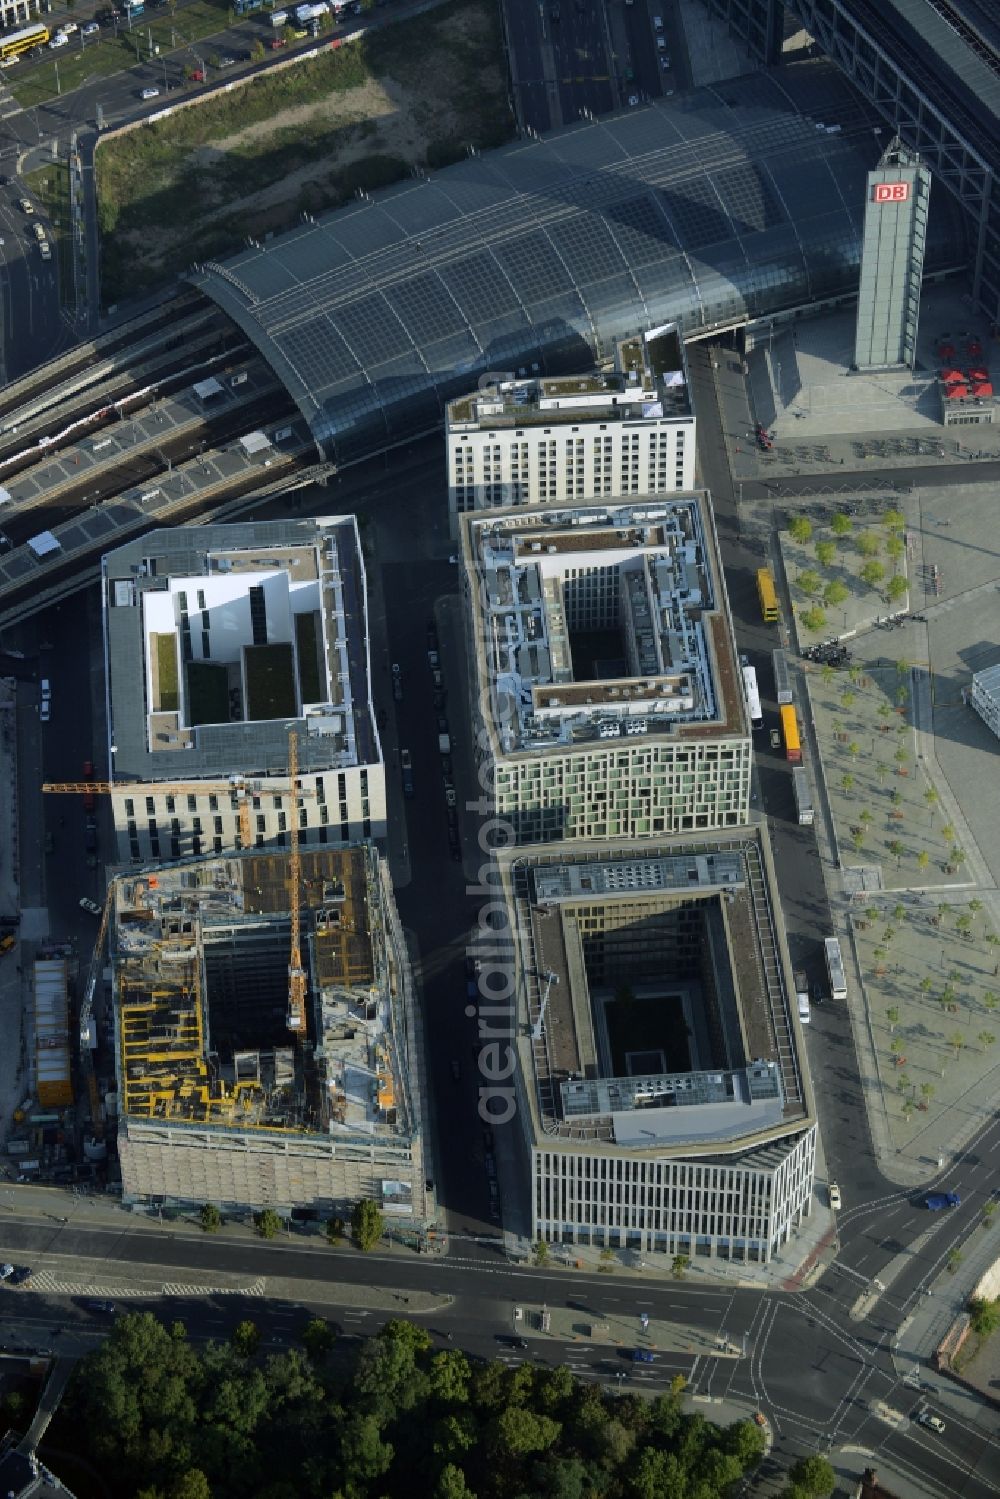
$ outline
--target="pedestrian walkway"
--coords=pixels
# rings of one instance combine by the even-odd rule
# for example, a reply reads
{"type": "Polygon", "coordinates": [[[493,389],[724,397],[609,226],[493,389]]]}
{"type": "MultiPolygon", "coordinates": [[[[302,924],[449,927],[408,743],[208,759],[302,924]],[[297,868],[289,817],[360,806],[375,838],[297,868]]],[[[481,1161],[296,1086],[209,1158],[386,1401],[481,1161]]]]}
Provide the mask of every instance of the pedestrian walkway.
{"type": "Polygon", "coordinates": [[[530,1342],[537,1340],[628,1350],[629,1354],[649,1355],[632,1359],[636,1363],[655,1362],[657,1355],[677,1353],[709,1354],[716,1359],[736,1359],[747,1356],[746,1340],[728,1336],[724,1329],[718,1333],[677,1322],[651,1317],[642,1310],[640,1288],[634,1296],[627,1294],[622,1297],[622,1311],[592,1313],[588,1308],[586,1294],[561,1306],[527,1302],[517,1303],[511,1309],[511,1333],[530,1342]]]}

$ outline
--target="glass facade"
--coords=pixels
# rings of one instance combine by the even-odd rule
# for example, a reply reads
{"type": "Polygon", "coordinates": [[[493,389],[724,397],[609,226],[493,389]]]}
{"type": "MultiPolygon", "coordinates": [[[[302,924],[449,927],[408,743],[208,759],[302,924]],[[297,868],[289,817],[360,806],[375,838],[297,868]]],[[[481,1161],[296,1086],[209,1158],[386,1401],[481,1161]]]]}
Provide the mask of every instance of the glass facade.
{"type": "MultiPolygon", "coordinates": [[[[497,369],[552,374],[577,370],[610,356],[614,339],[677,320],[688,334],[856,289],[867,173],[878,162],[877,117],[833,66],[815,61],[737,79],[489,153],[328,214],[224,263],[199,267],[191,278],[236,321],[284,381],[328,459],[344,465],[431,430],[443,420],[444,403],[473,387],[480,372],[497,369]],[[820,121],[842,121],[835,132],[817,127],[820,121]]],[[[931,222],[927,266],[955,260],[953,222],[946,211],[931,222]]]]}

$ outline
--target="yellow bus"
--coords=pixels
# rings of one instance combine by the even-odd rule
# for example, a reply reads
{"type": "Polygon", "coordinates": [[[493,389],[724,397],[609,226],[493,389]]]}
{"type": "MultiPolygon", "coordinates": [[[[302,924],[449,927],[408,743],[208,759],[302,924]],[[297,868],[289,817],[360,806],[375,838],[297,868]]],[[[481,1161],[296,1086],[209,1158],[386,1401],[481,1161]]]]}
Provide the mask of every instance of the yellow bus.
{"type": "Polygon", "coordinates": [[[774,582],[770,569],[762,568],[757,571],[757,582],[758,594],[764,622],[776,622],[779,618],[778,605],[774,582]]]}
{"type": "Polygon", "coordinates": [[[782,732],[787,760],[792,763],[800,763],[802,758],[799,732],[795,710],[792,705],[782,705],[780,709],[782,732]]]}
{"type": "Polygon", "coordinates": [[[27,51],[47,44],[50,39],[50,33],[46,25],[36,24],[16,32],[0,37],[0,61],[14,58],[27,51]]]}

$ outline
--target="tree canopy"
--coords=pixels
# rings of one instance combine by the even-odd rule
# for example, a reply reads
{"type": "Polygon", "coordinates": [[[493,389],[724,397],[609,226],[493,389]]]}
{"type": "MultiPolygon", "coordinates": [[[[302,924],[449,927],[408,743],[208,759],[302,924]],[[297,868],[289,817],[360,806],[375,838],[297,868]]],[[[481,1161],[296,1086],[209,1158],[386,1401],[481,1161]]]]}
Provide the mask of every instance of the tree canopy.
{"type": "Polygon", "coordinates": [[[316,1319],[302,1324],[302,1347],[264,1355],[245,1323],[231,1342],[191,1345],[180,1323],[169,1330],[149,1312],[121,1317],[106,1341],[79,1364],[53,1427],[52,1442],[85,1457],[101,1471],[114,1495],[157,1499],[410,1499],[417,1493],[436,1499],[517,1499],[528,1494],[545,1499],[719,1499],[762,1455],[763,1435],[750,1421],[725,1429],[681,1409],[679,1388],[649,1400],[575,1381],[566,1369],[472,1361],[457,1349],[435,1350],[424,1328],[395,1320],[358,1348],[336,1349],[316,1319]]]}

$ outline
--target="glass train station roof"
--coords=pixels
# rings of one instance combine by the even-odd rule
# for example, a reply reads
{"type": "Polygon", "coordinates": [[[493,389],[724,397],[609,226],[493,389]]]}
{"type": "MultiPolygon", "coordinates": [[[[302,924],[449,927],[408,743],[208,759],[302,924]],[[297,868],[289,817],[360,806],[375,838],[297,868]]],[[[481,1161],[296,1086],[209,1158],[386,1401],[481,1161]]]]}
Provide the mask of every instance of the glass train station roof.
{"type": "MultiPolygon", "coordinates": [[[[358,200],[221,263],[202,264],[190,279],[236,321],[287,385],[325,456],[343,466],[432,430],[442,422],[445,401],[475,386],[483,370],[565,373],[611,356],[613,340],[676,319],[686,335],[850,292],[856,289],[867,174],[881,152],[878,117],[831,64],[819,59],[750,75],[515,144],[358,200]]],[[[963,243],[947,196],[936,194],[925,267],[955,263],[963,243]]]]}

